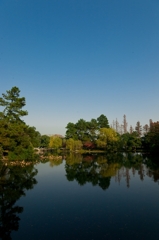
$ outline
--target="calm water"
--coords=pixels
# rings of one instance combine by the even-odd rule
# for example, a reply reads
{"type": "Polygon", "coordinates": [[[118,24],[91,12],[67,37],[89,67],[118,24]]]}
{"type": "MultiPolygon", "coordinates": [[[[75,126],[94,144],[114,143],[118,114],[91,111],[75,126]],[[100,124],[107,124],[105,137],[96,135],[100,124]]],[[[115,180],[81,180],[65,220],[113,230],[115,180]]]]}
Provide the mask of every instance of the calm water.
{"type": "Polygon", "coordinates": [[[31,240],[50,239],[124,239],[159,239],[159,168],[152,164],[150,160],[139,155],[125,154],[119,156],[115,155],[101,156],[96,155],[84,156],[68,156],[63,160],[58,159],[26,167],[10,166],[5,166],[1,163],[0,167],[1,173],[0,184],[0,205],[1,209],[0,228],[0,239],[27,239],[31,240]]]}

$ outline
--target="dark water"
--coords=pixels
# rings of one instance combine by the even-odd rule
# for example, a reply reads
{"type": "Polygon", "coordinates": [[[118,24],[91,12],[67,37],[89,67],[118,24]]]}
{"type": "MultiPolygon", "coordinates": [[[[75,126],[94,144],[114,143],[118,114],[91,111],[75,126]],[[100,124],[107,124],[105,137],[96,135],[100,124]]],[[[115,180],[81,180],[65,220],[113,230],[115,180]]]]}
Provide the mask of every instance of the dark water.
{"type": "Polygon", "coordinates": [[[65,160],[58,159],[34,165],[30,165],[26,167],[16,166],[6,166],[1,163],[0,168],[1,173],[0,182],[0,205],[1,209],[0,228],[0,239],[65,239],[159,239],[159,167],[151,162],[149,158],[144,158],[140,155],[124,154],[117,155],[99,156],[98,155],[88,156],[73,155],[67,156],[65,160]]]}

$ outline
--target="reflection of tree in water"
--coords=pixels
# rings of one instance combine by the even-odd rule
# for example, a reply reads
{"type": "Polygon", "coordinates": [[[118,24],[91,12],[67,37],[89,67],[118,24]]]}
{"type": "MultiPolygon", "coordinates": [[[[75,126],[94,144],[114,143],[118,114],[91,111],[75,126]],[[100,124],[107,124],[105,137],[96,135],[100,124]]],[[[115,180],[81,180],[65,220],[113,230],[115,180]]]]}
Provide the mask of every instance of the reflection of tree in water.
{"type": "Polygon", "coordinates": [[[110,183],[111,176],[114,176],[116,173],[117,168],[118,170],[119,165],[118,163],[114,163],[108,164],[105,156],[99,156],[94,160],[89,156],[82,158],[82,155],[79,159],[76,155],[75,159],[73,155],[72,154],[71,159],[66,158],[66,167],[65,165],[66,171],[66,176],[69,181],[71,181],[75,180],[81,185],[83,185],[87,183],[87,182],[91,182],[93,186],[97,185],[101,187],[101,188],[105,190],[109,187],[110,183]]]}
{"type": "Polygon", "coordinates": [[[154,181],[159,181],[159,165],[154,164],[154,160],[149,159],[145,158],[142,154],[136,153],[137,154],[131,153],[113,153],[115,154],[99,155],[95,156],[89,155],[73,155],[73,154],[66,158],[66,176],[69,181],[76,180],[80,185],[84,185],[88,182],[91,182],[93,186],[99,185],[103,189],[107,189],[109,186],[111,177],[114,177],[116,182],[120,183],[121,179],[124,178],[126,182],[127,187],[130,187],[131,174],[135,176],[137,173],[142,181],[143,181],[146,176],[153,178],[154,181]]]}
{"type": "Polygon", "coordinates": [[[125,153],[127,154],[123,154],[123,162],[122,166],[117,172],[116,177],[115,175],[115,180],[120,183],[121,179],[124,178],[125,178],[127,185],[128,188],[130,185],[130,177],[131,173],[132,173],[134,177],[137,173],[140,177],[141,181],[143,181],[145,177],[146,176],[147,176],[153,179],[154,182],[159,182],[159,164],[155,164],[155,163],[154,159],[151,158],[143,155],[139,153],[133,154],[135,153],[125,153]]]}
{"type": "Polygon", "coordinates": [[[67,155],[66,158],[66,162],[68,165],[72,165],[80,163],[83,159],[83,156],[80,154],[75,154],[71,153],[67,155]]]}
{"type": "Polygon", "coordinates": [[[148,168],[146,174],[153,179],[154,182],[158,182],[159,184],[159,156],[157,155],[152,155],[150,156],[145,156],[145,162],[147,167],[148,165],[148,168]]]}
{"type": "Polygon", "coordinates": [[[62,158],[58,158],[56,159],[49,159],[50,165],[50,167],[52,167],[60,165],[63,161],[63,159],[62,158]]]}
{"type": "Polygon", "coordinates": [[[32,165],[24,167],[18,166],[6,166],[2,163],[0,163],[0,238],[3,239],[11,239],[10,235],[13,230],[17,231],[19,227],[19,221],[20,219],[18,215],[23,211],[23,207],[16,206],[15,204],[18,199],[23,195],[25,195],[25,190],[32,189],[33,187],[37,182],[34,177],[37,173],[37,172],[32,165]]]}

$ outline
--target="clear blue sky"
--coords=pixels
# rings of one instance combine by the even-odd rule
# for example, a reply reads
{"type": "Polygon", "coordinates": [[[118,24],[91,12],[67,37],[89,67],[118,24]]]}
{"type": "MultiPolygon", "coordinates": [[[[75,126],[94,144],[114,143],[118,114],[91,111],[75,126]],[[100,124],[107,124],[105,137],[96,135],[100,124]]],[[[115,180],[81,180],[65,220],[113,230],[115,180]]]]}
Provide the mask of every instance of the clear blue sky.
{"type": "Polygon", "coordinates": [[[81,118],[88,120],[98,117],[102,114],[106,115],[110,124],[117,118],[121,124],[125,113],[129,125],[135,126],[138,120],[143,125],[148,123],[150,118],[154,121],[159,120],[159,0],[153,0],[33,0],[0,0],[0,95],[14,86],[19,87],[22,96],[26,98],[26,109],[30,113],[24,119],[27,124],[34,126],[42,134],[65,134],[65,128],[68,122],[76,122],[81,118]]]}

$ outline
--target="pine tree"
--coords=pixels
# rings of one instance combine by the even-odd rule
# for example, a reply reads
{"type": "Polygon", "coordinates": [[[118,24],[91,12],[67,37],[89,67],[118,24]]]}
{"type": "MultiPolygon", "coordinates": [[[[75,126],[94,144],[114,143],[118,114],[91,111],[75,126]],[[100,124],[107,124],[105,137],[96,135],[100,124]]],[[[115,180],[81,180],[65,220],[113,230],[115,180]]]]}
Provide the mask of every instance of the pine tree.
{"type": "Polygon", "coordinates": [[[25,111],[21,109],[26,105],[24,97],[20,97],[20,92],[19,88],[15,87],[12,87],[11,90],[6,91],[6,94],[3,93],[2,96],[4,96],[0,98],[0,106],[4,107],[4,108],[3,112],[0,112],[1,118],[5,117],[6,118],[9,120],[16,121],[22,120],[20,118],[27,115],[28,113],[29,112],[25,111]]]}

